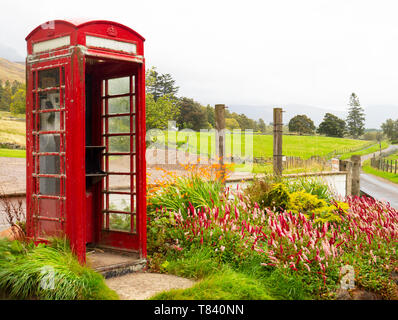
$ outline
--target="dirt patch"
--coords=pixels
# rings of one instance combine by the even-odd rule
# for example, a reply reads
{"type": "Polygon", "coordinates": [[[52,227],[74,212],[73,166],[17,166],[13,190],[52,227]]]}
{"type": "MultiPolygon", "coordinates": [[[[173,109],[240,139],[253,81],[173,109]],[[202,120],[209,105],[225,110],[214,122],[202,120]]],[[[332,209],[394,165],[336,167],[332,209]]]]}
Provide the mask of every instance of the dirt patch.
{"type": "Polygon", "coordinates": [[[111,289],[115,290],[122,300],[142,300],[147,299],[154,295],[163,291],[174,289],[183,289],[188,288],[194,285],[196,281],[176,276],[164,274],[152,273],[142,272],[144,273],[132,273],[119,277],[107,279],[106,283],[111,289]]]}

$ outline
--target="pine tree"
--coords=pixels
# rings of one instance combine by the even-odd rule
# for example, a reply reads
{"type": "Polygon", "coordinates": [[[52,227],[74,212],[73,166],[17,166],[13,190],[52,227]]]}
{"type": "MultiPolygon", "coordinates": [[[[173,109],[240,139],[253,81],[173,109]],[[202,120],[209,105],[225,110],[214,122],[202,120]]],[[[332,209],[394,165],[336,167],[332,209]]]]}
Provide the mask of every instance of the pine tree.
{"type": "Polygon", "coordinates": [[[156,67],[152,67],[151,69],[147,70],[146,75],[146,87],[147,93],[151,93],[155,101],[159,98],[163,96],[167,96],[169,97],[176,98],[176,95],[179,89],[179,87],[175,85],[175,81],[170,74],[160,74],[156,69],[156,67]]]}
{"type": "Polygon", "coordinates": [[[349,105],[349,109],[348,116],[346,121],[347,125],[348,134],[355,138],[359,138],[364,132],[365,115],[364,110],[360,105],[359,99],[355,93],[352,93],[350,97],[349,105]]]}

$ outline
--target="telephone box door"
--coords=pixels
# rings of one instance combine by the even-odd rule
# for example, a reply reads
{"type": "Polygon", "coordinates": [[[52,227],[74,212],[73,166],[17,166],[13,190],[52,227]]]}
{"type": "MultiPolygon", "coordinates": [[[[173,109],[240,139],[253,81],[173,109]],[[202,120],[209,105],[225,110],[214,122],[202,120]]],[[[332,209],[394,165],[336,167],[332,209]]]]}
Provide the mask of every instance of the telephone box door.
{"type": "Polygon", "coordinates": [[[66,132],[65,128],[66,108],[66,85],[70,70],[69,60],[65,59],[56,63],[43,63],[30,67],[28,71],[28,81],[27,116],[27,205],[32,214],[27,217],[32,220],[28,224],[28,236],[40,240],[45,240],[53,236],[62,236],[65,231],[66,218],[65,213],[65,206],[66,194],[65,190],[66,178],[66,132]]]}
{"type": "Polygon", "coordinates": [[[136,186],[137,178],[137,110],[136,106],[137,92],[137,77],[134,73],[130,75],[116,78],[107,78],[103,80],[101,85],[102,119],[102,144],[105,148],[103,156],[103,169],[106,175],[102,183],[102,213],[100,239],[100,244],[123,249],[139,249],[137,221],[137,190],[136,186]]]}

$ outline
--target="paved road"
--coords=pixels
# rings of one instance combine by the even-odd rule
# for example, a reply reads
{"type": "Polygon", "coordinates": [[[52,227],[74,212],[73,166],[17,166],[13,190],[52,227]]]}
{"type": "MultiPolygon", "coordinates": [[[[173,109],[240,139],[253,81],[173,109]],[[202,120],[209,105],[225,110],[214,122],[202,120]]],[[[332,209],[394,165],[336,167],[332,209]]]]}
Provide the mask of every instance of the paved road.
{"type": "MultiPolygon", "coordinates": [[[[365,193],[378,200],[382,201],[389,202],[392,207],[398,210],[398,185],[391,182],[385,179],[369,174],[361,173],[360,178],[360,189],[365,193]]],[[[370,158],[375,154],[378,156],[379,152],[375,152],[377,153],[361,156],[361,162],[362,162],[370,158]]],[[[388,152],[394,150],[398,150],[398,145],[392,145],[382,152],[388,152]]]]}

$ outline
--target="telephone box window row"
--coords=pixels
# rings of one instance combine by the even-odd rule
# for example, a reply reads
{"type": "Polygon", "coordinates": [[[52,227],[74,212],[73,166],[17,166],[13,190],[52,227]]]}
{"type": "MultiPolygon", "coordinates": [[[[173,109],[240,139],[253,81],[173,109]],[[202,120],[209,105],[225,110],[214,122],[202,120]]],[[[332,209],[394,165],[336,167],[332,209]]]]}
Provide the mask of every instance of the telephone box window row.
{"type": "Polygon", "coordinates": [[[131,77],[123,77],[104,80],[103,79],[102,86],[102,97],[120,95],[128,95],[135,94],[135,77],[133,76],[131,77]],[[106,91],[107,88],[107,93],[106,91]]]}
{"type": "Polygon", "coordinates": [[[130,100],[130,96],[124,96],[126,97],[121,97],[103,98],[103,114],[104,116],[114,114],[130,113],[135,113],[135,99],[134,95],[130,100]],[[106,111],[106,107],[108,108],[107,113],[106,111]],[[130,106],[131,105],[131,109],[130,111],[130,106]],[[132,99],[131,103],[130,102],[132,99]]]}

